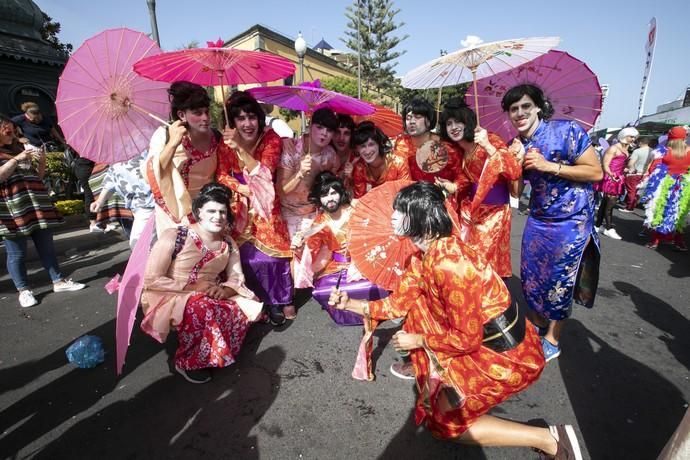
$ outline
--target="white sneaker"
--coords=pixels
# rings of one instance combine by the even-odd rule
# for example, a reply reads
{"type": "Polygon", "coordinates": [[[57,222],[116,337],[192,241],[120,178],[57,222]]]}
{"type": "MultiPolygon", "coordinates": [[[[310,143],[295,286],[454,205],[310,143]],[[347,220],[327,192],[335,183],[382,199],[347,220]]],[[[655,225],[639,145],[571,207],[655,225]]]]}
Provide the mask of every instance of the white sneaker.
{"type": "Polygon", "coordinates": [[[19,292],[19,302],[21,307],[26,308],[34,306],[38,304],[38,303],[34,296],[32,291],[26,289],[19,292]]]}
{"type": "Polygon", "coordinates": [[[611,229],[605,229],[603,232],[604,235],[609,237],[613,239],[620,240],[623,238],[618,234],[614,228],[609,228],[611,229]]]}
{"type": "Polygon", "coordinates": [[[71,279],[63,279],[53,284],[53,292],[62,292],[77,291],[82,289],[86,287],[86,285],[81,283],[75,282],[71,279]]]}
{"type": "Polygon", "coordinates": [[[97,225],[94,224],[89,226],[89,232],[92,233],[104,233],[105,230],[97,225]]]}
{"type": "Polygon", "coordinates": [[[117,230],[118,226],[116,224],[110,223],[109,224],[108,223],[103,231],[106,233],[117,230]]]}

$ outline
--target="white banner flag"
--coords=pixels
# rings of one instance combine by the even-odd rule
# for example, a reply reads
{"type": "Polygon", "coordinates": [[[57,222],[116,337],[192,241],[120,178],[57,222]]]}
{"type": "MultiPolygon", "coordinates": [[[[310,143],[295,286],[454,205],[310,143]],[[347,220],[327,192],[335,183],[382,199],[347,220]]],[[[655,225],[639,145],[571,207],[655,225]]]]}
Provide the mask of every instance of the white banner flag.
{"type": "Polygon", "coordinates": [[[643,77],[641,91],[638,110],[638,119],[643,116],[644,106],[649,77],[651,71],[654,51],[656,42],[657,30],[657,26],[655,16],[650,20],[647,40],[645,45],[646,57],[645,71],[643,77]]]}

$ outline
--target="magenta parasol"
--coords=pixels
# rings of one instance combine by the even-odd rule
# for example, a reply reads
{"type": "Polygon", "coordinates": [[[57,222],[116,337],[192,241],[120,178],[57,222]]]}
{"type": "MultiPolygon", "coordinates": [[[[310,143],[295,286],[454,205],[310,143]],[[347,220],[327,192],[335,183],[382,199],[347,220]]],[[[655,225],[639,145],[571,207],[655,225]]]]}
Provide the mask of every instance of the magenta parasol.
{"type": "Polygon", "coordinates": [[[330,90],[321,87],[320,79],[312,82],[305,82],[297,86],[276,86],[256,87],[248,90],[258,101],[276,105],[284,108],[306,112],[312,112],[321,108],[328,108],[338,113],[353,115],[368,115],[374,113],[375,109],[371,104],[349,96],[330,90]]]}
{"type": "Polygon", "coordinates": [[[295,67],[292,61],[271,53],[230,48],[224,48],[222,40],[215,42],[207,42],[207,47],[166,52],[142,59],[134,65],[134,71],[145,77],[155,80],[169,82],[184,80],[204,86],[231,85],[268,82],[284,78],[294,73],[295,67]]]}
{"type": "Polygon", "coordinates": [[[96,162],[110,164],[132,158],[147,149],[152,132],[167,118],[169,107],[166,85],[139,77],[132,69],[132,64],[143,57],[155,55],[161,52],[157,45],[143,33],[124,28],[104,31],[85,41],[69,59],[60,78],[56,102],[59,124],[63,131],[67,142],[83,156],[96,162]]]}
{"type": "Polygon", "coordinates": [[[596,75],[585,63],[562,51],[552,50],[530,62],[510,70],[477,81],[476,99],[474,88],[470,88],[466,95],[466,102],[474,108],[477,100],[482,116],[482,126],[508,140],[518,134],[501,106],[501,101],[506,92],[515,86],[523,84],[530,84],[540,87],[555,110],[552,118],[574,120],[587,130],[593,126],[601,112],[602,102],[602,94],[600,85],[596,75]]]}
{"type": "Polygon", "coordinates": [[[294,74],[295,67],[292,61],[277,55],[266,52],[243,50],[232,48],[223,48],[223,40],[219,39],[215,42],[207,42],[207,47],[181,50],[162,53],[158,55],[145,58],[134,64],[134,71],[143,76],[155,80],[168,82],[187,81],[204,86],[220,86],[225,100],[224,85],[232,85],[269,82],[284,78],[294,74]]]}

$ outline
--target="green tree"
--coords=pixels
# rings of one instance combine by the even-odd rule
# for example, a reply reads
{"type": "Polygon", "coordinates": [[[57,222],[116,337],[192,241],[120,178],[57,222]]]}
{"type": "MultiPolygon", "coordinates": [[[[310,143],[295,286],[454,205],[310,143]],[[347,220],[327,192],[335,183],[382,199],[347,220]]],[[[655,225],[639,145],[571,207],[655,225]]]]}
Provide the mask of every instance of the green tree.
{"type": "MultiPolygon", "coordinates": [[[[335,77],[321,79],[321,83],[323,88],[338,92],[356,98],[358,94],[357,80],[346,77],[337,76],[335,77]]],[[[364,100],[372,101],[373,99],[371,95],[364,88],[360,97],[364,100]]]]}
{"type": "Polygon", "coordinates": [[[60,33],[61,27],[60,23],[55,21],[49,16],[46,13],[42,12],[43,22],[41,29],[41,37],[45,40],[55,49],[68,56],[73,51],[73,46],[68,43],[63,43],[59,40],[58,35],[60,33]]]}
{"type": "MultiPolygon", "coordinates": [[[[345,14],[348,20],[345,38],[341,39],[350,50],[360,55],[362,84],[367,91],[376,90],[389,94],[399,86],[394,74],[394,69],[397,64],[396,60],[406,52],[393,50],[409,35],[396,36],[395,31],[405,25],[403,21],[396,24],[396,17],[401,9],[395,9],[392,0],[355,0],[352,5],[347,5],[345,14]]],[[[358,65],[356,60],[350,69],[356,71],[358,65]]]]}

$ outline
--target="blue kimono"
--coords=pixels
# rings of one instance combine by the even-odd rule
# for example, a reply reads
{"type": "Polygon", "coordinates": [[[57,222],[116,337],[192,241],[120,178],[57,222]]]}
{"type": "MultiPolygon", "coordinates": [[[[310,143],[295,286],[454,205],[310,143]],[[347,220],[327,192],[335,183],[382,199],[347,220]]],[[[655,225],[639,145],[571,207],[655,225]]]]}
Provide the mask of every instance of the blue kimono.
{"type": "MultiPolygon", "coordinates": [[[[600,252],[598,236],[594,228],[594,197],[591,183],[571,181],[551,174],[530,170],[524,173],[532,188],[529,214],[523,235],[521,253],[521,275],[523,291],[529,307],[550,320],[561,320],[570,316],[573,299],[588,308],[592,307],[597,289],[600,252]]],[[[562,120],[542,121],[530,139],[521,139],[525,149],[538,148],[546,160],[572,166],[591,144],[590,138],[576,122],[562,120]]]]}

